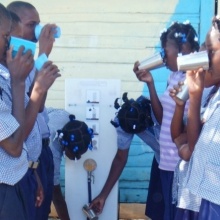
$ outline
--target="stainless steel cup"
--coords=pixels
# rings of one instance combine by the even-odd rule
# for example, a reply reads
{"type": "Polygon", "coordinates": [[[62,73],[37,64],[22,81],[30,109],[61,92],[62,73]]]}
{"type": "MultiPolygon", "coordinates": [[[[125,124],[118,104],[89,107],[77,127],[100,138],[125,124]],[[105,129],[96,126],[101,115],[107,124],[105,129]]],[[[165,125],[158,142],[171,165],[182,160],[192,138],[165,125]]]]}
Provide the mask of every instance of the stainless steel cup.
{"type": "Polygon", "coordinates": [[[82,210],[85,214],[90,220],[98,220],[98,217],[92,209],[91,210],[87,204],[85,204],[82,209],[82,210]]]}
{"type": "Polygon", "coordinates": [[[187,101],[189,98],[188,87],[185,79],[183,86],[182,84],[181,90],[176,96],[180,99],[184,101],[187,101]]]}
{"type": "Polygon", "coordinates": [[[196,69],[203,68],[204,70],[208,70],[209,66],[209,60],[208,56],[207,51],[200,51],[202,52],[197,52],[186,55],[178,56],[177,59],[177,63],[178,69],[179,71],[196,70],[196,69]]]}
{"type": "Polygon", "coordinates": [[[138,68],[140,70],[144,69],[149,70],[151,70],[159,68],[164,66],[163,58],[162,57],[161,52],[159,52],[155,54],[142,60],[141,62],[140,60],[140,64],[138,68]]]}

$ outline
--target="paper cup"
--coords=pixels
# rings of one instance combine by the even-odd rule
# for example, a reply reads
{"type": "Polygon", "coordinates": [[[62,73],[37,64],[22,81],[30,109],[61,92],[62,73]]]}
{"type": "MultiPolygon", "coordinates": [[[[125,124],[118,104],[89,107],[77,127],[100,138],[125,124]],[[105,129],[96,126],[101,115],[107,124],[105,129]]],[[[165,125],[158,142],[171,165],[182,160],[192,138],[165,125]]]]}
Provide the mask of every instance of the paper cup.
{"type": "MultiPolygon", "coordinates": [[[[41,32],[44,26],[39,24],[37,26],[36,24],[35,31],[35,36],[37,40],[39,39],[41,32]]],[[[59,27],[54,28],[56,29],[56,33],[54,34],[54,38],[59,38],[61,35],[61,31],[60,27],[59,27]]]]}
{"type": "Polygon", "coordinates": [[[35,61],[35,66],[38,71],[40,71],[42,68],[44,64],[44,63],[48,61],[48,59],[45,53],[41,54],[35,61]]]}
{"type": "Polygon", "coordinates": [[[186,55],[181,56],[177,57],[177,63],[178,69],[179,71],[196,70],[196,69],[203,68],[204,70],[208,70],[209,68],[209,60],[208,56],[207,51],[200,51],[202,52],[197,52],[186,55]]]}
{"type": "Polygon", "coordinates": [[[34,56],[36,48],[36,44],[34,42],[30,41],[15,37],[11,36],[10,43],[10,47],[13,46],[12,56],[15,57],[18,51],[21,46],[24,46],[25,50],[24,48],[24,53],[28,51],[26,50],[31,50],[33,56],[34,56]]]}

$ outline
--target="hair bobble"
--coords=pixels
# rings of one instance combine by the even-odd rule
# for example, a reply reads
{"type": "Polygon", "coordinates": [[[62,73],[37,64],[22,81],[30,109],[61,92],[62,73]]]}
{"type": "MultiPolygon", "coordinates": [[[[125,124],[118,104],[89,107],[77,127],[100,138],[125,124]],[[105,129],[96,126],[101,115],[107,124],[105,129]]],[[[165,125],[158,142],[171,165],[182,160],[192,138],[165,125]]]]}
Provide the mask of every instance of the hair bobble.
{"type": "Polygon", "coordinates": [[[198,42],[198,37],[196,35],[194,38],[195,43],[196,42],[198,42]]]}
{"type": "Polygon", "coordinates": [[[165,56],[165,50],[162,48],[160,52],[161,56],[164,62],[165,56]]]}
{"type": "Polygon", "coordinates": [[[175,33],[174,36],[176,38],[180,37],[179,36],[179,33],[175,33]]]}
{"type": "Polygon", "coordinates": [[[189,25],[191,23],[189,22],[191,21],[187,20],[182,23],[185,25],[189,25]]]}
{"type": "Polygon", "coordinates": [[[160,36],[164,33],[168,32],[167,31],[167,29],[165,27],[164,29],[160,31],[160,36]]]}
{"type": "Polygon", "coordinates": [[[69,117],[70,121],[74,121],[75,119],[75,115],[70,114],[69,117]]]}
{"type": "Polygon", "coordinates": [[[181,33],[177,33],[177,31],[174,35],[175,38],[181,38],[181,42],[184,43],[188,42],[187,41],[186,34],[181,33]]]}
{"type": "Polygon", "coordinates": [[[182,43],[186,43],[187,42],[186,35],[187,34],[182,34],[181,37],[182,37],[181,41],[182,43]]]}

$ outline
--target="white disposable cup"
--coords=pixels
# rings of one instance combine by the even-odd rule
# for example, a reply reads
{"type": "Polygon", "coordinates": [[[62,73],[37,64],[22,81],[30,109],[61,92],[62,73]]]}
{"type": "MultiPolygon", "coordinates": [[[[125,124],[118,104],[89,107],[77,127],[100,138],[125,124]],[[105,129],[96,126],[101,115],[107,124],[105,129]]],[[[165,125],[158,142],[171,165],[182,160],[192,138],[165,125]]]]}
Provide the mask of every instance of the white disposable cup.
{"type": "Polygon", "coordinates": [[[41,54],[35,61],[35,66],[38,71],[40,71],[42,68],[44,64],[44,63],[48,61],[48,58],[45,53],[41,54]]]}
{"type": "Polygon", "coordinates": [[[34,56],[36,48],[36,43],[32,42],[33,41],[24,40],[24,39],[12,36],[11,35],[10,42],[10,47],[13,46],[12,56],[15,57],[18,51],[21,46],[24,46],[24,53],[28,51],[26,50],[31,50],[33,56],[34,56]]]}
{"type": "MultiPolygon", "coordinates": [[[[36,24],[35,31],[35,36],[37,40],[39,39],[41,32],[44,26],[40,24],[38,24],[37,26],[36,24]]],[[[54,38],[59,38],[61,35],[61,31],[60,27],[57,26],[55,29],[56,31],[56,33],[54,33],[54,38]]]]}

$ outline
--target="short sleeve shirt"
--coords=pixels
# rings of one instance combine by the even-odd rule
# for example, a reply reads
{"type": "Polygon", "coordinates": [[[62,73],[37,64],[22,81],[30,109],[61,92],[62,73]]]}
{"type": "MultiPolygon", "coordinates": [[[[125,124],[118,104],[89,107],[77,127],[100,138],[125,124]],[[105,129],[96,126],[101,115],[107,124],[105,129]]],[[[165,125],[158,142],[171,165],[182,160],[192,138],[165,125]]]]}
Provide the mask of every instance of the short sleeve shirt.
{"type": "Polygon", "coordinates": [[[213,96],[209,103],[203,116],[205,118],[205,122],[194,150],[189,162],[189,166],[187,174],[185,183],[187,188],[194,194],[200,196],[200,197],[218,205],[220,205],[220,189],[219,185],[220,181],[220,123],[220,88],[213,96]]]}
{"type": "MultiPolygon", "coordinates": [[[[30,133],[25,141],[25,144],[27,148],[28,154],[28,160],[31,161],[37,161],[42,149],[41,138],[39,127],[37,123],[37,121],[35,121],[34,125],[30,133]]],[[[0,74],[2,77],[0,78],[0,82],[4,88],[2,94],[4,101],[9,108],[12,108],[11,92],[11,88],[10,75],[8,71],[8,69],[1,65],[0,64],[0,68],[1,72],[0,74]]],[[[27,106],[29,101],[29,98],[27,94],[25,94],[25,106],[27,106]]]]}
{"type": "Polygon", "coordinates": [[[62,129],[64,125],[68,122],[69,122],[69,116],[70,114],[66,111],[62,109],[47,108],[48,115],[49,119],[48,125],[51,133],[50,138],[50,145],[53,156],[54,164],[54,185],[59,185],[60,183],[60,169],[62,158],[64,154],[64,150],[62,146],[59,143],[57,138],[56,137],[57,130],[62,129]]]}
{"type": "MultiPolygon", "coordinates": [[[[153,121],[154,119],[154,124],[153,126],[148,128],[144,131],[136,134],[139,138],[153,150],[155,154],[155,157],[158,163],[159,163],[160,159],[160,154],[159,139],[160,127],[156,121],[156,120],[152,114],[153,121]]],[[[120,126],[116,128],[117,136],[117,145],[118,149],[122,150],[129,149],[134,136],[134,134],[129,133],[125,132],[120,126]]],[[[118,121],[117,116],[114,120],[115,123],[118,124],[118,121]]]]}
{"type": "MultiPolygon", "coordinates": [[[[24,145],[22,152],[20,156],[21,157],[14,157],[10,156],[0,145],[0,156],[1,160],[0,167],[0,183],[8,184],[9,185],[13,185],[17,183],[25,174],[27,172],[28,166],[27,154],[27,150],[24,145]]],[[[15,119],[11,113],[11,105],[12,104],[8,105],[8,102],[4,102],[4,97],[5,91],[4,93],[5,90],[9,96],[10,100],[12,100],[10,95],[7,91],[10,91],[10,87],[5,83],[4,78],[1,73],[4,73],[4,67],[0,65],[0,90],[1,88],[0,101],[0,141],[4,140],[9,137],[16,131],[19,126],[19,124],[16,119],[15,119]]]]}

